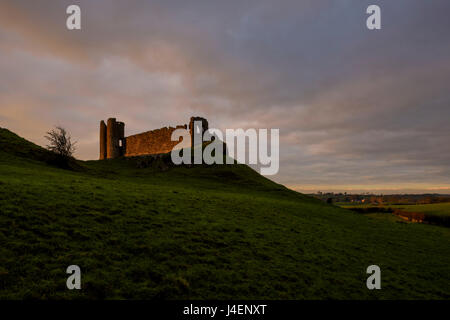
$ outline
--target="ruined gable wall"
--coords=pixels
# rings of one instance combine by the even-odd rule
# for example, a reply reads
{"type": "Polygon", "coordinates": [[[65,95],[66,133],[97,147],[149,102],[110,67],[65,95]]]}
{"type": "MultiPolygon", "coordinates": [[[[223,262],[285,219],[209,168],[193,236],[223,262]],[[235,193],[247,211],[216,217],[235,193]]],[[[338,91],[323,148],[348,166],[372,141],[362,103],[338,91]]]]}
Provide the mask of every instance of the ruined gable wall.
{"type": "Polygon", "coordinates": [[[187,130],[187,125],[180,125],[175,128],[173,127],[166,127],[130,136],[125,138],[125,156],[132,156],[167,153],[171,152],[174,147],[180,142],[178,141],[171,141],[171,136],[174,130],[182,128],[187,130]]]}

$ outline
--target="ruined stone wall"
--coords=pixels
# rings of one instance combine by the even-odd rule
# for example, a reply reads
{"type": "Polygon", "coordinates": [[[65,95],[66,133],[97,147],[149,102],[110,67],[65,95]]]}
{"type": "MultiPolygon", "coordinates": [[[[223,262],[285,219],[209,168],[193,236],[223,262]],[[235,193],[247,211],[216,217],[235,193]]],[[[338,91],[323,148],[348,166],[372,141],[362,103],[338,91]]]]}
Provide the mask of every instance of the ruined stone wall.
{"type": "Polygon", "coordinates": [[[123,122],[116,121],[116,118],[109,118],[106,125],[104,121],[100,121],[100,159],[113,159],[123,156],[127,157],[132,156],[159,154],[171,152],[175,146],[182,142],[182,137],[177,141],[171,141],[172,133],[177,129],[189,129],[191,136],[191,140],[188,145],[193,146],[193,132],[198,132],[202,135],[208,128],[208,123],[206,119],[199,117],[191,117],[189,125],[180,125],[176,127],[166,127],[126,137],[124,137],[125,125],[123,122]],[[194,125],[194,120],[197,123],[194,125]]]}
{"type": "Polygon", "coordinates": [[[187,125],[180,125],[175,128],[173,127],[166,127],[130,136],[125,138],[125,156],[133,156],[153,154],[158,154],[171,152],[174,147],[182,141],[182,137],[179,141],[171,141],[171,136],[174,130],[182,128],[187,130],[187,125]]]}

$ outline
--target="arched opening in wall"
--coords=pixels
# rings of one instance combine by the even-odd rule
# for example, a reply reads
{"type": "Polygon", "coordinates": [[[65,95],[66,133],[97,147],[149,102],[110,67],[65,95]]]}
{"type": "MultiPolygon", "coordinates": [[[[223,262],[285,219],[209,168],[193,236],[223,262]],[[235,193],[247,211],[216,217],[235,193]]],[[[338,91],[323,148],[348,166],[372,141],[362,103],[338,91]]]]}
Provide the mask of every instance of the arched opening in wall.
{"type": "Polygon", "coordinates": [[[119,139],[119,147],[123,147],[123,140],[119,139]]]}

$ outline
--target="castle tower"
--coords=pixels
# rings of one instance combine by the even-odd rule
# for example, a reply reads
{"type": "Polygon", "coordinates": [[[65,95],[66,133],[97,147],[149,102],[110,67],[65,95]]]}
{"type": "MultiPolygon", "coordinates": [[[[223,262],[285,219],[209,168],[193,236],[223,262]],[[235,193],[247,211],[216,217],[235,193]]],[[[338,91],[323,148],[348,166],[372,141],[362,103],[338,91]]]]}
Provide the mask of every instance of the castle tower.
{"type": "Polygon", "coordinates": [[[100,154],[99,159],[102,160],[107,158],[107,128],[105,122],[102,120],[100,123],[100,154]]]}
{"type": "Polygon", "coordinates": [[[106,137],[106,159],[113,159],[119,157],[124,154],[125,145],[124,130],[124,122],[117,122],[115,118],[110,118],[107,120],[106,137]]]}
{"type": "Polygon", "coordinates": [[[107,158],[110,159],[115,158],[119,156],[118,144],[115,127],[116,127],[116,119],[114,118],[109,118],[107,121],[107,158]]]}

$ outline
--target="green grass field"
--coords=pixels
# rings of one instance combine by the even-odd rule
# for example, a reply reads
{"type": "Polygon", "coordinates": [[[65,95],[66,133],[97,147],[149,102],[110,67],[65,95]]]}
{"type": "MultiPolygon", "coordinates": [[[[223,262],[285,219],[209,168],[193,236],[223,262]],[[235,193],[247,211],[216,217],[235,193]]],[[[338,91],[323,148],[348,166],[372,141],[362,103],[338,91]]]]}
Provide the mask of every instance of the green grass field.
{"type": "Polygon", "coordinates": [[[261,176],[244,165],[173,167],[158,161],[150,162],[148,168],[140,168],[141,159],[123,159],[100,161],[74,161],[64,169],[58,168],[52,155],[6,130],[0,128],[0,299],[299,299],[450,299],[450,229],[437,226],[406,223],[359,214],[327,204],[292,191],[261,176]],[[82,290],[66,290],[66,267],[73,264],[79,265],[82,272],[82,290]],[[366,288],[366,267],[373,264],[381,266],[382,289],[371,291],[366,288]]]}

